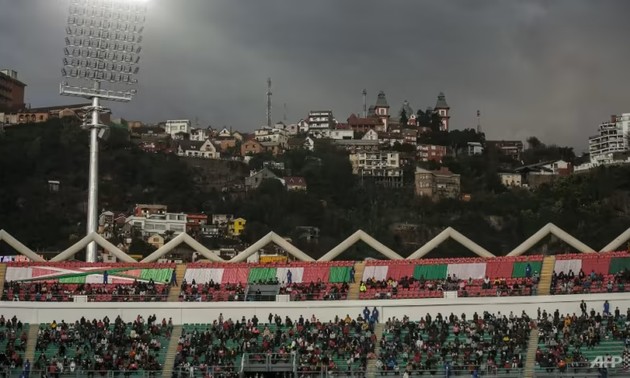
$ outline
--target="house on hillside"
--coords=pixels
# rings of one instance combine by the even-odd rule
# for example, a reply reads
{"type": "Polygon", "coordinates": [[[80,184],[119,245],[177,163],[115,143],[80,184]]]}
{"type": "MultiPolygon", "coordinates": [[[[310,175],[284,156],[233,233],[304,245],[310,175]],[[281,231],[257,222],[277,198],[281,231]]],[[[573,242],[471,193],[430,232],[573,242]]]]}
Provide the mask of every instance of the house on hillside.
{"type": "Polygon", "coordinates": [[[484,150],[484,149],[483,145],[479,142],[467,142],[467,150],[466,152],[468,156],[481,155],[483,154],[484,150]]]}
{"type": "Polygon", "coordinates": [[[187,214],[187,218],[186,231],[187,233],[192,235],[200,231],[201,226],[208,223],[208,215],[204,214],[187,214]]]}
{"type": "Polygon", "coordinates": [[[520,173],[512,172],[500,172],[502,173],[498,173],[498,175],[501,181],[502,185],[503,185],[509,188],[520,187],[522,186],[522,177],[520,173]]]}
{"type": "Polygon", "coordinates": [[[283,177],[283,181],[285,186],[288,191],[306,191],[307,189],[307,185],[305,180],[304,177],[290,176],[288,177],[283,177]]]}
{"type": "Polygon", "coordinates": [[[487,148],[489,147],[495,149],[504,155],[510,157],[514,160],[519,161],[521,160],[521,156],[523,152],[523,144],[521,141],[509,140],[497,140],[493,141],[489,140],[485,142],[487,148]]]}
{"type": "Polygon", "coordinates": [[[262,141],[260,143],[264,149],[265,152],[268,152],[275,156],[281,155],[284,151],[286,146],[286,144],[283,145],[281,142],[277,141],[262,141]]]}
{"type": "Polygon", "coordinates": [[[460,175],[452,173],[445,167],[441,167],[440,170],[432,171],[417,167],[415,174],[415,192],[416,196],[421,196],[428,197],[435,200],[442,198],[458,198],[460,194],[460,175]]]}
{"type": "Polygon", "coordinates": [[[238,142],[242,142],[245,138],[244,137],[240,132],[236,131],[235,130],[232,134],[232,137],[236,139],[238,142]]]}
{"type": "Polygon", "coordinates": [[[351,153],[348,157],[352,167],[352,173],[360,178],[361,183],[370,182],[387,187],[397,188],[403,186],[403,171],[400,164],[400,156],[399,152],[391,151],[378,151],[376,152],[363,152],[351,153]]]}
{"type": "Polygon", "coordinates": [[[420,161],[426,162],[431,161],[441,163],[443,159],[447,156],[448,150],[446,146],[433,145],[427,144],[421,144],[417,146],[417,155],[420,161]]]}
{"type": "Polygon", "coordinates": [[[178,156],[191,157],[197,157],[213,159],[220,159],[220,154],[211,140],[207,140],[203,142],[198,141],[182,140],[177,143],[177,147],[176,152],[178,156]]]}
{"type": "Polygon", "coordinates": [[[215,138],[214,142],[217,147],[221,152],[225,152],[230,149],[235,148],[237,144],[237,139],[232,136],[227,136],[227,137],[219,135],[217,138],[215,138]]]}
{"type": "Polygon", "coordinates": [[[207,140],[210,136],[209,130],[208,129],[198,128],[192,128],[190,132],[190,140],[195,141],[203,141],[207,140]]]}
{"type": "Polygon", "coordinates": [[[293,137],[289,139],[287,145],[287,149],[292,150],[304,149],[309,151],[313,151],[315,143],[313,138],[309,136],[305,137],[293,137]]]}
{"type": "Polygon", "coordinates": [[[550,161],[533,164],[528,165],[516,168],[514,171],[522,176],[522,183],[531,188],[536,188],[543,184],[550,183],[560,177],[567,176],[573,173],[573,167],[571,163],[563,160],[556,161],[550,161]]]}
{"type": "Polygon", "coordinates": [[[226,225],[234,219],[234,216],[231,214],[213,214],[211,220],[213,225],[220,225],[218,226],[226,225]]]}
{"type": "Polygon", "coordinates": [[[264,148],[260,142],[255,139],[250,139],[241,144],[241,156],[245,157],[245,156],[258,154],[263,152],[264,148]]]}
{"type": "Polygon", "coordinates": [[[361,139],[363,140],[367,140],[378,141],[379,139],[379,133],[375,130],[371,129],[373,130],[369,130],[366,132],[365,133],[361,139]]]}
{"type": "Polygon", "coordinates": [[[147,239],[147,243],[153,246],[157,249],[161,248],[165,243],[164,237],[158,234],[153,234],[147,239]]]}
{"type": "Polygon", "coordinates": [[[232,132],[227,128],[225,127],[218,133],[217,137],[232,137],[232,132]]]}
{"type": "Polygon", "coordinates": [[[246,221],[244,218],[236,218],[229,223],[228,228],[228,233],[230,236],[237,237],[241,235],[245,229],[246,221]]]}
{"type": "Polygon", "coordinates": [[[253,190],[257,188],[261,184],[263,180],[268,179],[273,179],[280,180],[278,176],[271,171],[269,168],[264,168],[256,172],[253,172],[250,176],[245,178],[245,190],[253,190]]]}
{"type": "Polygon", "coordinates": [[[351,114],[347,121],[349,128],[356,132],[360,132],[364,133],[370,130],[382,130],[384,127],[380,118],[374,115],[366,117],[359,117],[355,114],[351,114]]]}
{"type": "Polygon", "coordinates": [[[405,128],[401,130],[401,131],[403,138],[403,144],[407,144],[415,146],[417,145],[418,135],[418,130],[416,129],[409,128],[405,128]]]}

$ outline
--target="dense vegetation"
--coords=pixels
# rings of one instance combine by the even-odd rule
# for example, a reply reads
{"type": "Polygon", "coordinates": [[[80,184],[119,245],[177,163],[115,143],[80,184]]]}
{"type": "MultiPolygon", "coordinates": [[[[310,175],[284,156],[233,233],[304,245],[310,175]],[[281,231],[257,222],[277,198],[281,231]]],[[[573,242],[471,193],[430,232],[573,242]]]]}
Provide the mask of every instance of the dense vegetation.
{"type": "MultiPolygon", "coordinates": [[[[597,250],[630,226],[630,167],[601,168],[586,174],[574,175],[535,190],[508,190],[500,185],[496,172],[506,165],[513,164],[495,151],[489,150],[481,156],[451,158],[444,162],[451,170],[462,175],[463,192],[471,194],[471,201],[447,200],[436,202],[413,197],[413,180],[403,189],[384,189],[368,185],[362,186],[352,175],[347,155],[326,143],[318,144],[315,152],[290,151],[280,158],[292,175],[305,177],[308,184],[307,193],[287,192],[277,180],[264,181],[257,191],[229,195],[200,185],[190,165],[173,155],[142,153],[130,142],[124,130],[115,129],[101,150],[101,183],[100,206],[115,211],[128,211],[137,203],[165,203],[173,211],[217,213],[232,213],[248,220],[244,241],[251,242],[271,230],[293,238],[297,245],[315,256],[321,255],[358,229],[362,229],[405,257],[450,225],[496,255],[507,252],[548,222],[553,222],[597,250]],[[308,242],[301,238],[296,226],[311,226],[320,228],[319,239],[308,242]]],[[[84,234],[88,147],[87,134],[72,121],[55,120],[44,124],[10,128],[0,135],[0,226],[33,249],[61,249],[84,234]],[[62,189],[57,193],[48,191],[48,180],[60,180],[62,189]]],[[[572,158],[572,150],[555,146],[547,146],[531,138],[524,158],[530,162],[559,157],[572,158]]],[[[554,251],[570,251],[569,247],[550,238],[534,249],[554,251]]],[[[454,242],[446,242],[434,254],[461,253],[460,249],[454,242]]],[[[375,256],[367,247],[357,246],[344,257],[375,256]]],[[[251,167],[259,167],[266,156],[258,156],[250,161],[251,167]]],[[[446,140],[456,146],[460,143],[446,140]]]]}

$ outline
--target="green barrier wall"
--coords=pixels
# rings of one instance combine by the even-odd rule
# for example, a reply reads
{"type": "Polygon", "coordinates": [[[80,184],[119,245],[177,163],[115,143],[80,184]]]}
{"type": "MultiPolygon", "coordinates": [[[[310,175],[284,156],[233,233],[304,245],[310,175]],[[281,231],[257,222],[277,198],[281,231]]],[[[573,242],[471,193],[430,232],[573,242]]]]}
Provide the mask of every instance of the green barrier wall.
{"type": "Polygon", "coordinates": [[[349,275],[351,268],[352,267],[331,267],[329,273],[329,282],[332,283],[336,283],[349,282],[349,275]]]}
{"type": "Polygon", "coordinates": [[[531,269],[532,276],[536,271],[540,274],[542,266],[542,261],[532,261],[528,262],[515,262],[513,265],[512,278],[522,278],[526,276],[525,272],[527,264],[530,264],[532,271],[531,269]]]}
{"type": "Polygon", "coordinates": [[[618,257],[616,258],[612,258],[611,261],[609,268],[609,273],[611,274],[615,274],[619,272],[623,271],[626,269],[630,269],[630,258],[628,257],[618,257]]]}
{"type": "Polygon", "coordinates": [[[141,270],[140,279],[148,280],[153,279],[154,282],[170,282],[171,277],[173,269],[145,269],[141,270]]]}
{"type": "Polygon", "coordinates": [[[276,279],[276,268],[251,268],[249,272],[248,283],[255,283],[264,282],[276,279]]]}
{"type": "Polygon", "coordinates": [[[441,265],[416,265],[415,269],[413,274],[414,278],[419,279],[423,277],[428,280],[445,279],[447,275],[447,264],[441,265]]]}

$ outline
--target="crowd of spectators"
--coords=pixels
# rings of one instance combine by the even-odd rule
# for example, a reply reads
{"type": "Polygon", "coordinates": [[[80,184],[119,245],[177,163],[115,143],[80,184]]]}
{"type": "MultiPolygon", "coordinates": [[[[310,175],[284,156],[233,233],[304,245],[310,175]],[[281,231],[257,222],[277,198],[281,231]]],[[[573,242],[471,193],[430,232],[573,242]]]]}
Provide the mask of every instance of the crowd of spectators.
{"type": "Polygon", "coordinates": [[[195,278],[189,283],[184,279],[181,285],[181,291],[179,297],[179,301],[188,302],[196,302],[231,301],[243,301],[245,294],[245,286],[240,283],[230,283],[224,284],[216,283],[212,280],[206,283],[201,284],[197,284],[195,278]]]}
{"type": "Polygon", "coordinates": [[[286,294],[290,295],[292,301],[326,300],[346,300],[349,289],[349,284],[345,282],[341,283],[327,283],[320,280],[317,282],[313,282],[293,283],[285,285],[281,285],[280,290],[280,294],[286,294]]]}
{"type": "Polygon", "coordinates": [[[348,315],[342,319],[338,318],[330,322],[321,322],[313,316],[309,320],[301,316],[297,319],[270,314],[266,322],[255,317],[248,319],[244,316],[241,320],[224,319],[222,315],[211,324],[184,327],[184,331],[178,343],[178,351],[175,361],[175,371],[188,371],[192,370],[213,371],[213,376],[230,377],[236,376],[234,365],[240,361],[239,357],[246,353],[250,356],[252,362],[263,361],[268,356],[273,356],[279,362],[292,362],[295,358],[300,376],[320,375],[322,371],[341,372],[347,377],[365,371],[368,359],[374,358],[376,338],[373,321],[367,321],[360,315],[354,320],[348,315]]]}
{"type": "Polygon", "coordinates": [[[493,315],[485,311],[481,317],[476,312],[470,319],[463,314],[459,317],[451,313],[447,318],[438,313],[434,318],[429,314],[417,321],[412,321],[406,316],[401,319],[391,318],[386,321],[383,336],[381,340],[381,352],[376,365],[382,376],[391,373],[409,375],[427,371],[432,374],[458,372],[466,371],[470,375],[485,373],[496,374],[522,369],[531,328],[536,323],[523,312],[519,317],[511,313],[507,316],[501,314],[493,315]]]}
{"type": "Polygon", "coordinates": [[[584,354],[585,350],[593,350],[605,340],[623,341],[626,348],[626,354],[630,345],[630,330],[627,323],[630,318],[630,307],[624,315],[618,308],[611,312],[609,301],[604,301],[603,311],[599,312],[592,308],[588,311],[587,305],[583,301],[580,305],[580,314],[561,314],[557,309],[553,314],[549,314],[545,311],[539,312],[538,326],[539,330],[539,346],[536,352],[536,363],[540,368],[550,372],[558,371],[562,373],[576,369],[590,368],[592,364],[584,354]]]}
{"type": "Polygon", "coordinates": [[[28,333],[20,320],[15,316],[9,319],[5,319],[4,315],[0,315],[0,370],[7,368],[14,369],[21,367],[23,363],[23,356],[26,346],[28,333]]]}
{"type": "Polygon", "coordinates": [[[128,284],[117,284],[105,283],[101,284],[91,283],[69,284],[65,283],[37,281],[33,282],[22,282],[12,281],[5,284],[2,296],[2,301],[35,301],[58,302],[72,302],[75,295],[86,295],[90,302],[130,302],[141,301],[145,302],[166,301],[168,296],[169,285],[156,284],[152,279],[147,281],[135,280],[128,284]]]}
{"type": "Polygon", "coordinates": [[[606,292],[610,293],[615,292],[626,292],[626,285],[630,283],[630,270],[626,269],[615,274],[609,274],[605,275],[592,270],[588,275],[581,269],[577,274],[571,270],[567,272],[553,273],[551,284],[551,294],[558,294],[596,293],[606,292]]]}
{"type": "MultiPolygon", "coordinates": [[[[278,294],[285,295],[290,295],[292,301],[325,300],[346,300],[349,289],[349,283],[326,283],[321,281],[316,282],[292,283],[288,284],[275,281],[256,282],[255,285],[278,285],[278,294]]],[[[194,279],[189,284],[185,279],[181,285],[181,290],[178,301],[191,302],[220,301],[241,301],[245,300],[246,286],[240,283],[234,283],[220,284],[212,281],[198,285],[194,279]]],[[[249,294],[254,298],[256,293],[250,292],[249,294]]]]}
{"type": "Polygon", "coordinates": [[[488,296],[509,296],[536,295],[539,275],[535,273],[530,276],[512,279],[500,278],[491,279],[487,277],[483,279],[461,279],[453,275],[448,275],[446,279],[428,280],[423,277],[417,279],[413,277],[403,277],[397,281],[391,278],[385,280],[378,280],[371,278],[361,282],[359,286],[359,291],[362,298],[388,299],[404,297],[442,297],[445,291],[457,291],[459,297],[488,296]]]}
{"type": "Polygon", "coordinates": [[[74,323],[56,322],[40,326],[36,344],[34,369],[48,372],[49,376],[57,376],[66,372],[84,372],[84,376],[100,375],[112,371],[128,376],[137,371],[146,371],[155,376],[161,375],[161,356],[168,346],[168,342],[173,328],[172,321],[164,319],[159,323],[155,315],[145,318],[138,316],[132,323],[126,324],[119,316],[112,323],[108,317],[99,320],[95,319],[91,321],[82,318],[74,323]]]}

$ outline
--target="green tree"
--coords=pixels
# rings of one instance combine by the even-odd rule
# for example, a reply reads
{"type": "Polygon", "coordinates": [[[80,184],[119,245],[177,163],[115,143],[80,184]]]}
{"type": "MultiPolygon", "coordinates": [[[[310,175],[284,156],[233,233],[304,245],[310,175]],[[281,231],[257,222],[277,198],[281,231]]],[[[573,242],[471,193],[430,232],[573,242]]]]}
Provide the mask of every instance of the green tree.
{"type": "Polygon", "coordinates": [[[148,256],[157,249],[152,245],[140,238],[134,238],[131,243],[129,247],[129,254],[139,254],[146,258],[148,256]]]}
{"type": "Polygon", "coordinates": [[[408,114],[407,116],[406,111],[403,107],[400,112],[400,125],[405,126],[407,125],[408,121],[408,114]]]}

